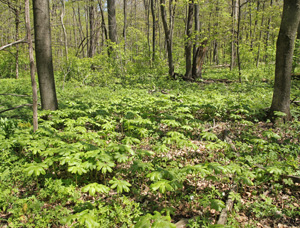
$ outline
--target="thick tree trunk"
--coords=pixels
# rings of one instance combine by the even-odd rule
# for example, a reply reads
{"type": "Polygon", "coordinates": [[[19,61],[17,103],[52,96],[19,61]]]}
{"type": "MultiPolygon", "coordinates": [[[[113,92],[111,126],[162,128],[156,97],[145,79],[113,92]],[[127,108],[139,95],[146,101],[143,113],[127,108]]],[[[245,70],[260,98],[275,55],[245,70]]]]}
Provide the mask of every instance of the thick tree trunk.
{"type": "Polygon", "coordinates": [[[34,61],[33,48],[31,34],[30,17],[29,0],[25,0],[25,22],[26,30],[28,45],[29,54],[30,62],[30,68],[31,82],[32,88],[33,108],[33,127],[34,133],[38,128],[38,122],[37,103],[38,98],[37,95],[37,87],[35,77],[35,70],[34,61]]]}
{"type": "Polygon", "coordinates": [[[160,0],[161,16],[163,24],[164,31],[165,33],[165,37],[167,45],[168,60],[169,72],[169,76],[172,78],[174,78],[174,67],[173,63],[172,46],[172,41],[169,28],[168,28],[166,15],[165,6],[165,0],[160,0]]]}
{"type": "Polygon", "coordinates": [[[294,48],[294,43],[300,19],[300,0],[284,0],[284,4],[283,8],[282,19],[279,33],[277,42],[276,57],[275,79],[274,88],[273,98],[272,103],[270,110],[270,116],[273,117],[276,115],[276,111],[282,112],[286,114],[284,120],[291,120],[290,107],[290,98],[291,80],[292,60],[294,48]]]}
{"type": "MultiPolygon", "coordinates": [[[[116,19],[115,0],[107,0],[108,15],[108,19],[109,35],[110,42],[115,43],[117,43],[117,30],[116,19]]],[[[111,55],[113,51],[113,48],[110,48],[109,51],[109,55],[111,55]]]]}
{"type": "Polygon", "coordinates": [[[35,35],[35,46],[37,69],[38,75],[41,100],[42,105],[42,109],[50,110],[54,110],[58,109],[57,97],[56,96],[55,84],[53,68],[52,56],[51,41],[50,22],[49,7],[49,1],[39,0],[35,0],[33,3],[34,23],[35,35]]]}
{"type": "Polygon", "coordinates": [[[185,49],[186,65],[186,69],[185,78],[189,80],[193,79],[192,78],[192,39],[191,41],[192,35],[193,18],[194,8],[194,4],[193,0],[190,3],[189,1],[188,10],[187,20],[186,29],[186,34],[185,49]]]}

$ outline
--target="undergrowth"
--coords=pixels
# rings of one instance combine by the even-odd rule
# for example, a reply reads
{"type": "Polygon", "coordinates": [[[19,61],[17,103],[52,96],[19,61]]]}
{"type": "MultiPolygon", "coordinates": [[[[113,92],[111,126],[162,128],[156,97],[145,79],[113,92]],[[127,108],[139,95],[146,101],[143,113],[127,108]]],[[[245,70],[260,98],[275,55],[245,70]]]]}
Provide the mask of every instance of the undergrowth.
{"type": "MultiPolygon", "coordinates": [[[[292,176],[299,176],[299,142],[300,136],[299,107],[292,105],[293,122],[275,126],[266,119],[267,108],[270,104],[272,93],[272,85],[264,80],[249,81],[241,84],[234,82],[201,82],[190,83],[179,81],[168,81],[164,79],[148,80],[146,76],[142,82],[126,80],[121,82],[106,85],[88,86],[81,83],[67,82],[63,88],[58,84],[58,96],[60,108],[58,111],[39,111],[39,130],[34,134],[31,124],[31,113],[28,107],[2,113],[0,121],[0,226],[17,227],[173,227],[175,223],[182,218],[194,218],[189,221],[189,227],[215,227],[221,210],[225,207],[228,196],[236,201],[228,220],[228,227],[254,227],[283,224],[290,226],[300,226],[299,184],[293,182],[292,176]]],[[[30,94],[30,81],[1,80],[1,89],[3,93],[30,94]]],[[[0,96],[2,109],[30,102],[30,97],[0,96]]],[[[293,96],[298,97],[297,90],[293,89],[293,96]]],[[[212,80],[216,77],[211,73],[212,80]]]]}

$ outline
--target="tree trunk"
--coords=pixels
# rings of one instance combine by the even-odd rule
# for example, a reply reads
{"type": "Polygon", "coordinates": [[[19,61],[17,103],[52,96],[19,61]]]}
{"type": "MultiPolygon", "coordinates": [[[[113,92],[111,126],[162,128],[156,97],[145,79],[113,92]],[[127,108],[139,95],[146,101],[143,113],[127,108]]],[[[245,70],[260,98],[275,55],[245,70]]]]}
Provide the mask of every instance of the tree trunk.
{"type": "MultiPolygon", "coordinates": [[[[115,43],[116,45],[117,41],[116,19],[115,4],[115,0],[107,0],[108,16],[108,20],[109,36],[110,42],[115,43]]],[[[113,49],[111,46],[109,49],[109,55],[111,55],[113,51],[113,49]]]]}
{"type": "Polygon", "coordinates": [[[193,0],[190,3],[189,1],[188,10],[187,20],[186,27],[186,34],[185,49],[186,65],[186,69],[185,78],[189,80],[193,79],[192,78],[192,58],[191,60],[192,54],[192,39],[191,41],[192,35],[193,18],[194,8],[194,4],[193,0]]]}
{"type": "Polygon", "coordinates": [[[28,45],[30,64],[30,68],[31,82],[32,88],[33,108],[33,127],[34,133],[38,128],[38,122],[37,103],[37,98],[38,100],[37,93],[37,87],[35,77],[35,70],[34,61],[33,48],[31,34],[30,17],[29,0],[25,0],[25,20],[26,32],[28,45]]]}
{"type": "Polygon", "coordinates": [[[155,8],[155,4],[154,0],[150,0],[151,7],[152,21],[152,61],[154,64],[155,60],[155,45],[156,29],[155,8]]]}
{"type": "Polygon", "coordinates": [[[238,64],[239,80],[240,84],[242,82],[241,73],[241,68],[240,51],[240,32],[241,16],[241,4],[240,0],[236,0],[238,1],[238,19],[237,23],[238,23],[237,27],[236,40],[237,45],[236,50],[237,60],[238,64]]]}
{"type": "MultiPolygon", "coordinates": [[[[20,17],[19,19],[20,15],[20,11],[17,7],[19,6],[16,6],[15,15],[15,30],[16,28],[15,40],[18,40],[19,38],[19,31],[20,17]]],[[[17,43],[16,48],[16,56],[15,54],[16,62],[15,64],[16,68],[16,79],[20,78],[19,77],[19,46],[17,43]]]]}
{"type": "Polygon", "coordinates": [[[61,0],[62,8],[60,17],[61,21],[62,28],[63,30],[64,37],[64,41],[65,57],[67,63],[68,61],[68,49],[67,34],[64,23],[65,8],[65,4],[64,0],[61,0]]]}
{"type": "Polygon", "coordinates": [[[165,0],[160,0],[161,16],[163,24],[164,31],[165,33],[165,37],[167,45],[168,60],[169,72],[169,76],[172,78],[174,78],[174,67],[173,63],[172,46],[172,42],[170,34],[170,31],[167,24],[167,21],[165,7],[165,0]]]}
{"type": "Polygon", "coordinates": [[[199,34],[200,30],[199,13],[199,3],[197,2],[195,3],[194,4],[194,24],[195,28],[194,29],[196,34],[195,37],[195,41],[193,47],[193,62],[192,75],[194,79],[201,78],[201,73],[197,67],[197,54],[196,56],[198,45],[199,47],[199,34]]]}
{"type": "Polygon", "coordinates": [[[237,18],[238,18],[238,3],[237,1],[239,0],[232,0],[232,33],[231,50],[231,59],[230,70],[234,70],[233,69],[235,65],[236,52],[235,49],[236,41],[235,37],[236,30],[235,30],[237,18]]]}
{"type": "Polygon", "coordinates": [[[270,110],[270,116],[273,117],[277,115],[274,112],[278,111],[286,114],[286,116],[282,119],[287,120],[291,120],[290,107],[290,100],[291,78],[292,60],[294,47],[294,43],[300,19],[300,0],[284,0],[284,4],[283,8],[282,19],[279,33],[277,42],[276,57],[275,79],[274,88],[273,98],[272,103],[270,110]]]}
{"type": "Polygon", "coordinates": [[[127,29],[127,1],[125,0],[123,0],[123,5],[124,21],[123,33],[124,43],[124,50],[126,53],[127,41],[126,31],[127,29]]]}
{"type": "Polygon", "coordinates": [[[95,27],[95,13],[94,0],[90,0],[90,4],[88,8],[89,14],[89,29],[90,27],[89,44],[88,57],[91,58],[95,55],[95,49],[96,51],[95,43],[96,45],[95,34],[96,36],[95,27]]]}
{"type": "Polygon", "coordinates": [[[49,7],[49,1],[39,0],[35,0],[33,3],[34,25],[35,35],[35,46],[37,69],[38,75],[42,109],[50,110],[54,110],[58,109],[57,97],[56,96],[55,84],[53,68],[52,56],[51,41],[50,22],[49,7]]]}

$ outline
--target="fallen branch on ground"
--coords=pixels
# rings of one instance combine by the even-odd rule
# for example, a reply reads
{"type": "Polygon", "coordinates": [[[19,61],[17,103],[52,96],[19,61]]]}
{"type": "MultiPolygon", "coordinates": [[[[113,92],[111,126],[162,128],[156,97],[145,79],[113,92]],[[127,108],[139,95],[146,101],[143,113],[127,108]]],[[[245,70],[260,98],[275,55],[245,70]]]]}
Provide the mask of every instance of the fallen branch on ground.
{"type": "MultiPolygon", "coordinates": [[[[228,212],[231,212],[232,209],[234,204],[234,200],[229,197],[228,196],[228,201],[227,199],[225,208],[222,209],[219,219],[217,223],[218,224],[222,225],[226,225],[228,216],[228,212]]],[[[229,194],[232,192],[235,192],[237,188],[237,185],[234,185],[231,190],[229,194]]]]}

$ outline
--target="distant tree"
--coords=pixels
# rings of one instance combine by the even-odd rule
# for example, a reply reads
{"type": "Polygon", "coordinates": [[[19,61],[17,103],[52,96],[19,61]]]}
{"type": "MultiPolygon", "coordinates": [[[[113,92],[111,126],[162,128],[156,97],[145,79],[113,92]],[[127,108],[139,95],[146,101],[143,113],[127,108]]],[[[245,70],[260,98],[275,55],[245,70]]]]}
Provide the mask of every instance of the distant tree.
{"type": "Polygon", "coordinates": [[[294,43],[298,27],[300,20],[300,0],[284,0],[284,4],[283,8],[282,19],[279,33],[277,42],[276,57],[275,79],[274,88],[273,98],[272,103],[270,110],[270,115],[273,119],[276,111],[278,111],[286,114],[284,120],[291,120],[290,107],[290,100],[291,78],[292,63],[294,47],[294,43]]]}
{"type": "Polygon", "coordinates": [[[57,101],[55,85],[52,57],[51,40],[50,25],[49,2],[44,0],[34,0],[33,3],[34,23],[35,39],[35,46],[36,60],[37,70],[39,82],[39,86],[41,99],[42,109],[50,110],[54,110],[58,109],[58,105],[57,101]]]}

